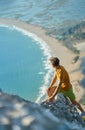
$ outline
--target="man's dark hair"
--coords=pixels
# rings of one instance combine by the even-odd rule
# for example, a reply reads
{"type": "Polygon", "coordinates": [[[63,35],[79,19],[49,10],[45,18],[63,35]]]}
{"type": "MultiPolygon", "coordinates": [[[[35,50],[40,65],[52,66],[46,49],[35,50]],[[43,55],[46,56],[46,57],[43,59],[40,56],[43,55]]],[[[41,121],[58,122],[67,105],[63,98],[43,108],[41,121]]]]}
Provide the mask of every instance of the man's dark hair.
{"type": "Polygon", "coordinates": [[[60,60],[56,57],[51,57],[50,60],[53,66],[59,66],[60,60]]]}

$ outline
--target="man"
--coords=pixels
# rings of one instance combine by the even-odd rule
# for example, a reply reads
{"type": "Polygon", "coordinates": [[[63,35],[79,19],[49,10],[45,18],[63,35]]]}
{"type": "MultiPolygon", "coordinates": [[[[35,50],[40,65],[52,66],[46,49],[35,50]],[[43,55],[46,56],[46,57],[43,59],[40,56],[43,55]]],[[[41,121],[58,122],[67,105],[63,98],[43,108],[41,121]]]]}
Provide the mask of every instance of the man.
{"type": "Polygon", "coordinates": [[[62,93],[67,97],[69,98],[73,105],[76,105],[81,112],[85,112],[84,111],[80,104],[75,100],[75,96],[73,92],[72,85],[71,86],[69,75],[65,68],[61,65],[60,66],[60,62],[58,58],[56,57],[52,57],[51,59],[50,57],[50,61],[52,65],[52,66],[55,70],[55,73],[50,85],[50,86],[47,90],[48,97],[47,101],[53,101],[57,93],[62,93]],[[52,89],[53,87],[54,89],[54,85],[57,79],[58,83],[58,87],[57,85],[55,89],[52,93],[51,91],[52,89]],[[49,96],[50,93],[51,92],[51,96],[50,94],[49,96]]]}

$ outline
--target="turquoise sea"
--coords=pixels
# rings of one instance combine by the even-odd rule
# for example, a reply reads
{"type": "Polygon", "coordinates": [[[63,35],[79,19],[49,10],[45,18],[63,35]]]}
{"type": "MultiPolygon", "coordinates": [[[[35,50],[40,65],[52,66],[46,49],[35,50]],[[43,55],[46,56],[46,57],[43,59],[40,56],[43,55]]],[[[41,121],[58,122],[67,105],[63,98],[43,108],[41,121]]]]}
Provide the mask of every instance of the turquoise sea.
{"type": "Polygon", "coordinates": [[[40,91],[39,89],[40,87],[48,84],[49,76],[46,75],[49,73],[49,69],[47,67],[46,69],[47,63],[44,62],[46,62],[48,57],[50,57],[50,51],[46,50],[49,49],[48,48],[44,42],[45,41],[40,41],[40,39],[36,41],[36,36],[34,40],[31,35],[31,37],[30,38],[29,33],[24,32],[11,27],[0,27],[0,88],[6,92],[8,92],[14,94],[20,95],[20,96],[25,98],[26,99],[34,100],[38,98],[39,92],[40,91]],[[46,47],[47,49],[45,49],[46,47]],[[46,80],[47,78],[47,82],[46,80]]]}
{"type": "MultiPolygon", "coordinates": [[[[48,60],[51,55],[51,53],[48,47],[44,41],[31,34],[19,29],[10,27],[11,26],[5,27],[7,26],[1,26],[0,29],[0,88],[5,91],[10,93],[17,94],[27,99],[34,100],[35,100],[40,97],[44,94],[44,90],[49,84],[49,83],[51,76],[52,71],[50,68],[48,60]]],[[[39,25],[45,29],[50,30],[65,28],[68,26],[72,26],[85,20],[85,0],[13,0],[0,0],[0,18],[13,18],[21,20],[29,24],[39,25]]]]}

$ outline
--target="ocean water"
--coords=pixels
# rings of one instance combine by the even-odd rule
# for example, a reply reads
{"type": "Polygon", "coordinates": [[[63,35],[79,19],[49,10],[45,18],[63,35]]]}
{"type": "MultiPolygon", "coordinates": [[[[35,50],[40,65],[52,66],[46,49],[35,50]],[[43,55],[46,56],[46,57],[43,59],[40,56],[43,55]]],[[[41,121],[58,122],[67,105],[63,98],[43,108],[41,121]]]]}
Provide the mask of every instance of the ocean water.
{"type": "Polygon", "coordinates": [[[0,0],[0,17],[9,18],[14,18],[22,20],[28,23],[33,24],[39,25],[43,27],[52,29],[53,28],[60,28],[64,27],[64,28],[69,25],[74,25],[74,24],[79,22],[83,20],[85,20],[85,0],[13,0],[15,1],[9,0],[0,0]]]}
{"type": "MultiPolygon", "coordinates": [[[[45,87],[48,86],[50,78],[49,74],[50,75],[52,71],[48,65],[49,63],[47,62],[49,57],[51,56],[48,46],[46,46],[45,42],[32,34],[28,33],[24,30],[24,31],[17,28],[16,29],[8,27],[0,27],[0,87],[6,91],[12,93],[17,94],[28,99],[35,100],[43,95],[45,87]]],[[[33,24],[41,26],[49,30],[64,28],[68,26],[72,26],[84,20],[85,20],[85,0],[13,0],[0,0],[0,18],[13,18],[21,20],[29,24],[33,24]]]]}
{"type": "Polygon", "coordinates": [[[19,28],[5,27],[0,27],[0,88],[6,92],[19,95],[24,98],[33,101],[37,100],[40,90],[39,88],[43,88],[46,87],[49,82],[50,74],[51,71],[49,69],[47,60],[51,55],[50,51],[48,51],[48,46],[40,39],[38,39],[36,35],[34,39],[34,35],[30,34],[31,33],[24,31],[26,30],[19,30],[19,28]],[[47,49],[45,49],[46,47],[47,49]]]}

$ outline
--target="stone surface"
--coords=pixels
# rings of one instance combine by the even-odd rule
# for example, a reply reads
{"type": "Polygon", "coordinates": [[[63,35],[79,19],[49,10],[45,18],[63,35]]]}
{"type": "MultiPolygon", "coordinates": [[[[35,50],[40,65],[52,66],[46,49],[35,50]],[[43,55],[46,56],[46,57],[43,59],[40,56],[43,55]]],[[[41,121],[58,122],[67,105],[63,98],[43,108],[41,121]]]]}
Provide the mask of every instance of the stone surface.
{"type": "MultiPolygon", "coordinates": [[[[55,105],[47,103],[47,105],[45,104],[40,105],[29,101],[27,101],[16,95],[11,95],[4,93],[1,90],[0,93],[0,130],[58,130],[71,130],[73,129],[70,124],[69,122],[68,124],[66,120],[62,120],[62,121],[58,118],[62,118],[60,117],[61,115],[63,119],[67,119],[70,117],[67,118],[64,116],[66,112],[66,109],[64,112],[64,105],[62,111],[60,110],[60,111],[55,111],[60,109],[53,109],[55,108],[53,107],[59,108],[57,107],[62,106],[62,104],[58,102],[58,104],[55,103],[55,105]],[[50,109],[52,112],[53,113],[49,112],[49,105],[51,105],[50,109]],[[61,113],[59,117],[59,113],[60,113],[61,112],[61,113]],[[55,115],[57,116],[54,116],[55,115]]],[[[77,128],[76,130],[79,130],[79,126],[77,128]]],[[[83,129],[84,128],[80,129],[83,130],[83,129]]],[[[61,97],[60,98],[61,100],[61,97]]]]}
{"type": "Polygon", "coordinates": [[[78,111],[76,106],[72,105],[72,103],[68,100],[70,99],[67,99],[64,95],[60,94],[56,97],[58,98],[53,102],[47,102],[41,103],[41,105],[51,112],[51,114],[52,112],[54,116],[60,119],[64,119],[72,123],[73,122],[74,124],[74,122],[78,124],[79,125],[85,126],[85,123],[82,119],[78,111]]]}

